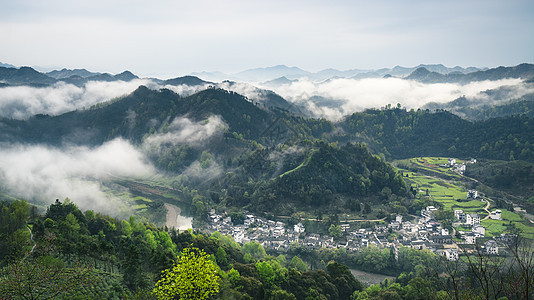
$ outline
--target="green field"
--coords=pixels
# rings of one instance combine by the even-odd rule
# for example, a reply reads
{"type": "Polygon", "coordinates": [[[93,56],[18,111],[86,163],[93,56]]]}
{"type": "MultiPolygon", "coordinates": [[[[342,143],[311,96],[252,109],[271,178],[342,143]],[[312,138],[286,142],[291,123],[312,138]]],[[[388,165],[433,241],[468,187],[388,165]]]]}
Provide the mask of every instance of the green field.
{"type": "MultiPolygon", "coordinates": [[[[527,238],[534,239],[534,226],[527,224],[523,217],[518,214],[502,208],[502,220],[482,220],[488,215],[484,208],[488,203],[484,201],[474,200],[466,201],[467,189],[461,180],[463,176],[447,168],[439,165],[448,163],[448,158],[434,157],[419,157],[410,159],[400,160],[394,163],[403,175],[406,182],[410,185],[418,190],[418,197],[428,197],[442,206],[444,210],[452,211],[460,209],[467,213],[478,213],[481,218],[481,223],[486,229],[486,236],[490,237],[498,235],[502,233],[511,231],[514,227],[522,231],[527,238]]],[[[495,209],[493,202],[488,209],[491,211],[495,209]]],[[[465,161],[456,159],[457,163],[461,163],[465,161]]],[[[466,230],[459,227],[458,230],[466,230]]]]}

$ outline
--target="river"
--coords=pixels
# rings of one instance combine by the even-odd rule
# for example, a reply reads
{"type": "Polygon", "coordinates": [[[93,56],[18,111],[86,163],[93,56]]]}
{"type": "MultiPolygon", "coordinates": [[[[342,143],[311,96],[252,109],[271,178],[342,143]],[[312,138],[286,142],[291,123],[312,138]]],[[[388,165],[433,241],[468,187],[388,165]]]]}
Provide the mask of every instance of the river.
{"type": "Polygon", "coordinates": [[[173,227],[179,230],[186,230],[190,228],[192,228],[192,222],[193,218],[180,215],[181,211],[182,210],[178,207],[174,205],[168,203],[164,203],[164,205],[167,210],[166,221],[166,225],[169,229],[173,227]]]}

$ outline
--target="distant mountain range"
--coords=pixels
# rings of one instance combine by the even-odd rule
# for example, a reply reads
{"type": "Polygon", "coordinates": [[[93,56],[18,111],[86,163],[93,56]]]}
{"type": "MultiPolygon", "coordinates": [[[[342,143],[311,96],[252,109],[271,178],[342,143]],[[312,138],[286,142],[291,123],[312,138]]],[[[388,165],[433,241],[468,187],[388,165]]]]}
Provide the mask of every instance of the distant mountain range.
{"type": "Polygon", "coordinates": [[[343,71],[331,68],[316,72],[311,72],[295,67],[290,67],[283,65],[279,65],[270,67],[249,69],[235,74],[227,74],[220,72],[208,72],[192,73],[192,75],[214,81],[229,80],[256,82],[265,82],[271,85],[280,79],[294,80],[302,78],[306,78],[313,81],[321,81],[333,78],[353,78],[357,79],[364,78],[377,78],[387,76],[406,77],[416,70],[422,68],[444,75],[454,73],[465,74],[479,71],[488,70],[484,68],[469,67],[465,68],[458,66],[451,68],[445,66],[441,64],[421,64],[414,67],[406,67],[396,66],[392,68],[385,68],[374,70],[370,70],[352,69],[343,71]]]}
{"type": "MultiPolygon", "coordinates": [[[[163,80],[155,78],[149,78],[160,84],[177,84],[198,85],[227,80],[242,82],[255,82],[265,86],[278,86],[290,83],[303,78],[317,82],[338,78],[350,78],[354,79],[371,78],[394,77],[409,79],[427,83],[448,82],[456,82],[461,83],[484,80],[495,80],[505,78],[521,78],[530,79],[534,77],[533,65],[524,63],[513,67],[483,68],[469,67],[465,68],[458,66],[450,68],[440,64],[421,64],[415,67],[404,67],[398,66],[374,70],[351,69],[342,71],[334,69],[327,69],[314,73],[295,67],[280,65],[270,67],[249,69],[235,74],[227,74],[220,72],[202,72],[167,80],[163,80]]],[[[129,71],[114,75],[107,73],[92,72],[85,69],[64,69],[43,73],[29,67],[18,67],[0,62],[0,82],[3,86],[8,85],[28,85],[39,86],[53,84],[60,81],[77,85],[82,85],[89,81],[113,81],[117,80],[128,81],[140,78],[129,71]]]]}
{"type": "Polygon", "coordinates": [[[11,68],[16,68],[16,66],[9,64],[0,62],[0,67],[11,68]]]}

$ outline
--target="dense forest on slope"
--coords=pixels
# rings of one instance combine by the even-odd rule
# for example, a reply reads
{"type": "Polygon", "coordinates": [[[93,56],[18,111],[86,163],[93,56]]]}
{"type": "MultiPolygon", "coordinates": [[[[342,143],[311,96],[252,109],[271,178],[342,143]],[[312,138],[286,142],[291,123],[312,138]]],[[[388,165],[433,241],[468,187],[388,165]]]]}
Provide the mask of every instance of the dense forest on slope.
{"type": "Polygon", "coordinates": [[[260,211],[267,211],[275,213],[284,213],[321,208],[336,211],[346,209],[360,211],[360,202],[369,202],[380,203],[380,199],[386,199],[392,194],[401,197],[408,197],[407,189],[403,180],[392,167],[369,153],[366,147],[361,145],[348,144],[341,147],[319,143],[304,155],[300,157],[300,164],[291,168],[282,168],[279,175],[267,181],[256,181],[254,188],[248,191],[252,196],[248,199],[239,195],[235,190],[230,190],[240,205],[254,207],[260,211]]]}
{"type": "Polygon", "coordinates": [[[476,122],[470,122],[448,112],[442,111],[433,113],[426,111],[407,111],[403,109],[396,108],[383,110],[369,110],[351,115],[340,124],[346,134],[343,138],[365,140],[375,151],[384,153],[387,157],[398,158],[403,158],[430,155],[437,156],[473,157],[510,160],[519,159],[530,161],[534,160],[534,149],[532,145],[534,141],[534,136],[530,133],[534,131],[534,123],[528,116],[512,116],[476,122]]]}
{"type": "Polygon", "coordinates": [[[492,161],[486,161],[482,164],[474,164],[469,166],[466,170],[466,175],[475,179],[484,184],[493,188],[500,198],[508,200],[511,203],[518,204],[529,212],[534,212],[534,163],[517,160],[513,161],[492,161]]]}
{"type": "MultiPolygon", "coordinates": [[[[47,208],[46,213],[40,215],[24,201],[0,202],[0,297],[4,299],[36,298],[75,299],[161,299],[161,291],[168,291],[173,298],[174,286],[201,285],[206,278],[178,276],[167,282],[177,264],[183,263],[183,273],[189,272],[186,268],[198,268],[199,259],[203,260],[202,266],[214,271],[209,275],[212,280],[211,299],[444,299],[468,299],[474,294],[484,294],[486,299],[505,296],[509,299],[528,299],[533,281],[524,275],[530,275],[532,263],[522,255],[532,255],[532,245],[509,249],[513,255],[509,258],[468,255],[466,261],[452,262],[440,261],[431,251],[400,248],[397,257],[392,249],[379,249],[372,246],[355,253],[347,253],[346,249],[325,249],[313,250],[295,243],[285,254],[267,253],[261,245],[253,241],[239,246],[232,238],[216,232],[209,236],[198,232],[169,230],[131,219],[122,221],[89,210],[84,213],[67,198],[63,203],[58,200],[47,208]],[[395,280],[386,280],[378,285],[364,287],[354,276],[342,262],[368,270],[382,272],[398,276],[395,280]],[[203,254],[203,258],[190,257],[191,261],[184,261],[184,256],[191,252],[203,254]],[[478,281],[467,280],[474,277],[483,278],[478,281]],[[491,271],[493,276],[481,277],[491,271]],[[521,267],[507,268],[510,264],[521,267]]],[[[192,297],[196,299],[200,295],[193,292],[192,297]]]]}
{"type": "Polygon", "coordinates": [[[275,295],[281,295],[288,299],[303,299],[310,295],[327,299],[348,299],[355,290],[361,290],[362,286],[351,274],[345,266],[331,261],[324,269],[312,270],[297,256],[268,256],[262,246],[254,242],[241,246],[228,237],[215,233],[211,236],[187,231],[180,233],[173,229],[168,232],[153,225],[139,222],[132,218],[122,221],[90,211],[82,213],[72,201],[57,202],[49,206],[44,215],[36,215],[27,203],[19,201],[10,203],[0,202],[0,246],[0,297],[7,299],[16,299],[24,297],[46,297],[51,296],[62,299],[70,299],[83,297],[113,299],[133,298],[155,299],[151,292],[155,282],[160,279],[162,270],[170,268],[179,254],[184,248],[201,249],[206,252],[216,267],[219,295],[223,299],[269,299],[275,295]],[[34,264],[33,268],[27,269],[27,264],[34,264]],[[47,289],[55,285],[58,290],[47,289]],[[45,278],[38,278],[52,272],[45,278]],[[53,295],[59,290],[60,294],[53,295]]]}
{"type": "Polygon", "coordinates": [[[140,87],[132,94],[86,109],[55,116],[38,115],[26,120],[1,119],[0,141],[6,143],[42,143],[60,147],[65,144],[96,146],[116,138],[126,139],[144,151],[157,168],[177,175],[172,187],[181,191],[201,191],[196,198],[200,209],[194,214],[200,216],[211,205],[246,207],[251,210],[288,215],[301,209],[308,210],[324,209],[333,212],[345,209],[359,212],[365,203],[381,207],[386,212],[393,212],[402,206],[407,211],[414,211],[403,179],[393,172],[385,160],[421,156],[441,156],[534,161],[534,123],[527,115],[514,116],[471,122],[444,111],[405,110],[399,107],[355,113],[336,123],[322,119],[305,118],[281,109],[266,109],[239,94],[215,88],[210,88],[187,97],[181,97],[168,89],[156,90],[140,87]],[[194,142],[172,142],[186,127],[191,126],[198,129],[212,126],[210,134],[194,142]],[[185,172],[196,166],[196,172],[185,172]],[[382,158],[372,157],[372,152],[382,158]]]}
{"type": "Polygon", "coordinates": [[[492,80],[496,80],[506,78],[518,78],[529,79],[534,77],[534,65],[525,63],[511,67],[501,67],[480,71],[473,72],[465,74],[458,72],[454,72],[446,74],[442,74],[437,72],[432,72],[423,67],[416,69],[406,78],[427,83],[446,82],[454,82],[465,83],[473,81],[492,80]]]}

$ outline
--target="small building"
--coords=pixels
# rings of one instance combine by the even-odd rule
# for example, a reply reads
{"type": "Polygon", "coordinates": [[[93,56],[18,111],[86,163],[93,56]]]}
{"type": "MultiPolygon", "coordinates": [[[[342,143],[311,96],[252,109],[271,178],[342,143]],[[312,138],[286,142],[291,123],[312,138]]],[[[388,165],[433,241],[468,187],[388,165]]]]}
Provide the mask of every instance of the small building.
{"type": "Polygon", "coordinates": [[[468,190],[467,194],[467,198],[465,199],[477,199],[479,197],[478,192],[479,191],[473,190],[468,190]]]}
{"type": "Polygon", "coordinates": [[[486,242],[485,243],[484,245],[486,254],[491,255],[498,255],[499,253],[497,242],[494,240],[490,240],[486,242]]]}
{"type": "Polygon", "coordinates": [[[454,214],[456,218],[457,219],[461,222],[465,222],[466,216],[464,212],[462,211],[464,210],[456,210],[455,209],[454,214]]]}
{"type": "Polygon", "coordinates": [[[451,167],[455,165],[456,163],[456,159],[452,158],[449,158],[448,161],[448,166],[451,167]]]}
{"type": "Polygon", "coordinates": [[[496,210],[491,212],[489,217],[491,218],[489,219],[497,220],[501,220],[501,212],[502,214],[501,210],[496,210]]]}
{"type": "Polygon", "coordinates": [[[478,214],[467,214],[465,224],[467,225],[474,226],[480,224],[480,218],[478,214]]]}
{"type": "Polygon", "coordinates": [[[395,221],[399,223],[402,223],[402,219],[403,219],[402,215],[396,215],[396,217],[395,221]]]}
{"type": "Polygon", "coordinates": [[[428,240],[436,244],[452,244],[453,240],[451,235],[433,235],[428,237],[428,240]]]}
{"type": "Polygon", "coordinates": [[[294,226],[294,230],[297,234],[302,233],[306,232],[305,231],[305,228],[303,224],[299,222],[295,225],[294,226]]]}
{"type": "Polygon", "coordinates": [[[478,224],[472,227],[472,232],[476,235],[474,236],[480,237],[484,237],[485,235],[485,228],[482,226],[478,224]]]}
{"type": "Polygon", "coordinates": [[[457,261],[459,257],[459,251],[456,249],[446,249],[445,252],[446,259],[449,261],[457,261]]]}
{"type": "Polygon", "coordinates": [[[476,242],[476,236],[472,233],[468,232],[470,233],[467,233],[464,237],[464,243],[467,244],[475,244],[476,242]]]}

